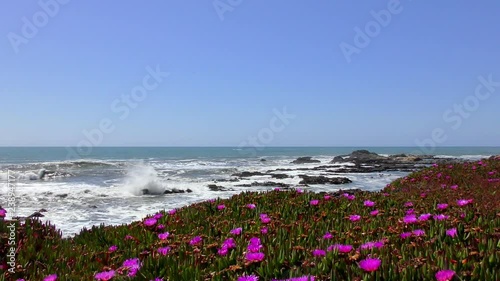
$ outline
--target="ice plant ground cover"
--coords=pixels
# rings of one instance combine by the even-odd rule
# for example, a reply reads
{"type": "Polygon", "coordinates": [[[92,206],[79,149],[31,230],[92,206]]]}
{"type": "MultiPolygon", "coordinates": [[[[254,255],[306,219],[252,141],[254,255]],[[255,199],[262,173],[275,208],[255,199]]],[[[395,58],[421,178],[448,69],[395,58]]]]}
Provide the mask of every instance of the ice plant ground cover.
{"type": "MultiPolygon", "coordinates": [[[[500,159],[490,159],[477,162],[449,165],[435,165],[395,181],[379,192],[360,192],[353,195],[340,193],[322,194],[289,190],[278,190],[261,193],[253,192],[243,193],[226,200],[213,200],[192,205],[173,211],[162,211],[140,221],[120,226],[98,226],[85,230],[72,239],[63,239],[54,226],[30,219],[17,227],[17,266],[15,275],[8,273],[6,261],[2,261],[3,273],[0,280],[40,280],[57,274],[56,280],[237,280],[298,280],[384,280],[500,280],[500,159]]],[[[0,221],[1,244],[7,246],[8,221],[0,221]]],[[[7,249],[0,246],[0,256],[5,258],[7,249]]]]}

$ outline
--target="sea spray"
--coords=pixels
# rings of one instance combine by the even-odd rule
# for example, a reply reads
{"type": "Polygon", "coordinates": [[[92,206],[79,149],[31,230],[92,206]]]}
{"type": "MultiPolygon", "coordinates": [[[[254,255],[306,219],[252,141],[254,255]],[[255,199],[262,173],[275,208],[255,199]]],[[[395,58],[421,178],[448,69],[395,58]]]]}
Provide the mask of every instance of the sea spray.
{"type": "Polygon", "coordinates": [[[152,167],[145,164],[141,162],[130,167],[127,172],[127,175],[124,182],[124,186],[127,191],[137,196],[145,194],[163,194],[165,188],[158,176],[157,171],[152,167]]]}

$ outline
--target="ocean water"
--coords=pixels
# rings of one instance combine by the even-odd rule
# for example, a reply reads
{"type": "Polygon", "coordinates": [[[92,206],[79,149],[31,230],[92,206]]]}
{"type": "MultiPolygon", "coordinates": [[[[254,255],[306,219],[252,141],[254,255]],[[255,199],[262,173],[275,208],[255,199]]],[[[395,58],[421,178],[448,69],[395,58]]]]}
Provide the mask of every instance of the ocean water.
{"type": "MultiPolygon", "coordinates": [[[[200,147],[97,147],[79,154],[75,148],[53,147],[0,147],[0,205],[8,210],[7,217],[18,216],[27,216],[41,209],[46,209],[44,220],[53,222],[67,237],[76,234],[84,227],[101,224],[114,225],[133,222],[159,210],[168,210],[181,207],[192,203],[219,197],[227,198],[246,190],[259,191],[274,189],[271,186],[239,187],[235,185],[269,181],[280,182],[296,185],[300,181],[299,174],[304,174],[303,170],[281,172],[295,177],[278,180],[267,176],[252,177],[236,182],[225,182],[235,173],[245,171],[258,171],[263,172],[280,168],[312,167],[327,164],[335,156],[348,154],[357,149],[366,149],[384,155],[419,152],[418,148],[412,147],[278,147],[256,148],[200,147]],[[299,165],[290,163],[299,156],[312,156],[322,163],[299,165]],[[54,178],[39,180],[40,170],[55,171],[61,175],[54,178]],[[193,193],[173,194],[163,194],[164,189],[190,189],[193,193]],[[7,207],[8,193],[14,189],[16,210],[7,207]],[[227,191],[210,191],[207,185],[215,183],[231,190],[227,191]],[[145,187],[153,194],[143,195],[142,191],[145,187]],[[8,181],[8,174],[12,180],[8,181]]],[[[356,188],[373,191],[379,190],[395,179],[407,175],[403,172],[385,172],[362,174],[351,173],[338,175],[350,178],[354,182],[344,185],[318,185],[305,188],[314,192],[356,188]]],[[[474,160],[500,154],[500,147],[445,147],[435,149],[434,154],[440,157],[457,157],[474,160]]],[[[311,175],[319,175],[322,171],[307,171],[311,175]]]]}

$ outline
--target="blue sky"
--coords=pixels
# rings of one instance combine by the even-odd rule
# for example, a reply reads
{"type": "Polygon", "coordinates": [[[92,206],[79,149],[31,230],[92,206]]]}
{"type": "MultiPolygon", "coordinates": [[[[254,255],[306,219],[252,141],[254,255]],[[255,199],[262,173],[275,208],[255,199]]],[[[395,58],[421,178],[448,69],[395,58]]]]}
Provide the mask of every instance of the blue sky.
{"type": "Polygon", "coordinates": [[[254,136],[262,146],[413,146],[419,143],[445,146],[458,145],[497,145],[500,138],[499,118],[500,92],[500,37],[498,33],[499,1],[325,1],[260,1],[238,0],[202,1],[194,0],[172,1],[71,1],[11,1],[0,2],[0,145],[55,146],[77,145],[83,140],[94,141],[95,145],[212,146],[239,146],[254,136]],[[127,115],[111,107],[116,99],[123,108],[121,97],[142,85],[148,67],[170,73],[132,107],[128,104],[127,115]],[[269,124],[284,107],[296,117],[277,129],[269,124]],[[340,44],[351,46],[357,50],[347,60],[340,44]],[[114,129],[104,133],[99,126],[103,119],[114,129]],[[488,88],[478,81],[480,76],[493,81],[488,88]],[[461,116],[453,106],[468,103],[461,116]],[[357,37],[368,36],[368,44],[359,44],[357,37]],[[374,13],[391,16],[377,22],[374,13]],[[480,87],[481,100],[474,93],[480,87]],[[36,28],[35,33],[26,26],[31,24],[36,28]],[[356,35],[356,27],[365,35],[356,35]],[[43,3],[49,3],[46,13],[43,3]]]}

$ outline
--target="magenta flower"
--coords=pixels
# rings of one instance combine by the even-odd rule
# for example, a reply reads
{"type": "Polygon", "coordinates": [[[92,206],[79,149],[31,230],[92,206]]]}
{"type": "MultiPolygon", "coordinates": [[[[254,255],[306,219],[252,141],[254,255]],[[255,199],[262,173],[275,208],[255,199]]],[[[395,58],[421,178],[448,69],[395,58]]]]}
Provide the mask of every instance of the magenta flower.
{"type": "Polygon", "coordinates": [[[334,236],[330,233],[328,232],[327,231],[323,237],[323,239],[332,239],[333,237],[334,236]]]}
{"type": "Polygon", "coordinates": [[[263,234],[267,234],[268,232],[268,228],[267,227],[263,227],[262,229],[261,227],[261,233],[263,234]]]}
{"type": "Polygon", "coordinates": [[[306,275],[305,276],[289,278],[290,279],[282,279],[280,280],[272,279],[272,281],[315,281],[315,277],[314,276],[306,275]]]}
{"type": "Polygon", "coordinates": [[[53,281],[57,280],[57,274],[51,274],[53,275],[49,275],[45,277],[43,281],[53,281]]]}
{"type": "Polygon", "coordinates": [[[255,209],[256,207],[256,205],[254,204],[247,204],[246,207],[250,209],[255,209]]]}
{"type": "Polygon", "coordinates": [[[425,214],[421,214],[418,219],[420,221],[426,221],[428,220],[433,216],[429,213],[425,214]]]}
{"type": "Polygon", "coordinates": [[[171,248],[167,246],[168,247],[164,247],[158,248],[157,252],[158,250],[158,254],[159,253],[164,256],[168,254],[168,253],[171,249],[171,248]]]}
{"type": "Polygon", "coordinates": [[[162,224],[158,224],[160,225],[157,225],[157,229],[162,230],[166,227],[162,224]]]}
{"type": "Polygon", "coordinates": [[[207,200],[209,203],[213,203],[216,202],[216,199],[211,199],[207,200]]]}
{"type": "Polygon", "coordinates": [[[473,200],[471,199],[468,200],[462,199],[458,200],[457,201],[457,205],[461,207],[465,206],[473,202],[473,200]]]}
{"type": "Polygon", "coordinates": [[[437,280],[438,281],[451,281],[453,278],[455,274],[456,273],[452,270],[441,270],[436,273],[435,276],[437,280]]]}
{"type": "Polygon", "coordinates": [[[400,234],[401,239],[405,239],[409,238],[412,234],[411,232],[404,232],[400,234]]]}
{"type": "Polygon", "coordinates": [[[1,208],[0,209],[0,217],[5,217],[7,212],[5,209],[1,208]]]}
{"type": "Polygon", "coordinates": [[[452,237],[452,238],[457,236],[457,230],[456,228],[453,228],[446,230],[446,235],[452,237]]]}
{"type": "Polygon", "coordinates": [[[247,248],[248,251],[251,252],[256,253],[254,252],[258,252],[264,247],[261,244],[260,239],[256,237],[252,237],[254,238],[251,238],[249,244],[247,248]]]}
{"type": "Polygon", "coordinates": [[[238,277],[237,281],[258,281],[259,279],[258,277],[254,275],[249,275],[251,276],[244,276],[238,277]]]}
{"type": "Polygon", "coordinates": [[[127,240],[135,240],[135,238],[134,237],[130,235],[126,235],[124,239],[127,240]]]}
{"type": "Polygon", "coordinates": [[[412,231],[412,234],[418,237],[421,236],[425,235],[425,231],[421,229],[417,229],[417,230],[412,231]]]}
{"type": "Polygon", "coordinates": [[[234,239],[233,238],[229,238],[227,239],[223,242],[222,247],[225,248],[229,249],[236,248],[237,245],[236,244],[234,239]]]}
{"type": "Polygon", "coordinates": [[[416,217],[416,215],[412,214],[411,215],[407,215],[403,218],[403,222],[406,224],[412,224],[417,222],[418,221],[416,217]]]}
{"type": "Polygon", "coordinates": [[[367,201],[364,201],[364,206],[368,207],[372,207],[375,206],[375,202],[369,200],[365,200],[367,201]]]}
{"type": "Polygon", "coordinates": [[[157,223],[157,219],[153,218],[149,218],[145,220],[144,223],[145,226],[152,226],[156,224],[157,223]]]}
{"type": "Polygon", "coordinates": [[[361,245],[360,248],[362,250],[370,250],[374,248],[380,249],[381,248],[384,246],[384,242],[382,241],[377,241],[373,242],[367,242],[361,245]]]}
{"type": "Polygon", "coordinates": [[[227,255],[227,254],[229,250],[228,248],[222,247],[219,249],[218,248],[218,253],[220,256],[224,256],[227,255]]]}
{"type": "Polygon", "coordinates": [[[406,215],[410,215],[415,214],[415,213],[414,209],[409,209],[406,211],[406,215]]]}
{"type": "Polygon", "coordinates": [[[370,212],[370,215],[372,216],[376,216],[380,213],[379,212],[378,210],[374,210],[370,212]]]}
{"type": "Polygon", "coordinates": [[[249,262],[259,262],[263,260],[265,256],[265,254],[260,252],[248,252],[245,256],[246,260],[249,262]]]}
{"type": "Polygon", "coordinates": [[[361,260],[359,263],[359,267],[363,270],[369,272],[377,271],[381,264],[381,260],[376,258],[366,258],[368,259],[361,260]]]}
{"type": "Polygon", "coordinates": [[[404,207],[413,207],[413,203],[411,202],[406,202],[404,205],[404,207]]]}
{"type": "Polygon", "coordinates": [[[360,220],[361,218],[361,216],[359,215],[350,215],[349,218],[350,221],[355,222],[360,220]]]}
{"type": "Polygon", "coordinates": [[[219,205],[217,207],[218,210],[222,210],[225,209],[225,205],[223,204],[219,205]]]}
{"type": "Polygon", "coordinates": [[[176,209],[171,209],[173,210],[169,210],[168,213],[170,215],[175,215],[177,211],[176,209]]]}
{"type": "Polygon", "coordinates": [[[115,245],[111,246],[110,246],[108,250],[109,252],[113,252],[117,250],[119,248],[115,245]]]}
{"type": "Polygon", "coordinates": [[[159,277],[158,277],[153,280],[149,280],[152,281],[164,281],[164,279],[159,277]]]}
{"type": "Polygon", "coordinates": [[[347,199],[351,201],[355,200],[355,195],[347,194],[349,193],[344,193],[343,196],[347,199]]]}
{"type": "Polygon", "coordinates": [[[274,191],[280,191],[280,188],[274,188],[274,191]]]}
{"type": "Polygon", "coordinates": [[[240,227],[238,228],[232,229],[230,232],[230,234],[235,235],[241,235],[242,231],[242,228],[240,227]]]}
{"type": "Polygon", "coordinates": [[[315,206],[319,204],[319,200],[311,200],[310,203],[310,205],[315,206]]]}
{"type": "Polygon", "coordinates": [[[124,268],[128,270],[128,276],[130,277],[134,277],[141,266],[138,258],[135,258],[131,259],[125,260],[122,266],[124,268]]]}
{"type": "Polygon", "coordinates": [[[300,194],[304,193],[305,192],[301,189],[297,189],[296,192],[300,194]]]}
{"type": "Polygon", "coordinates": [[[157,219],[157,220],[163,217],[163,214],[162,213],[158,213],[154,215],[153,218],[157,219]]]}
{"type": "Polygon", "coordinates": [[[351,245],[335,244],[330,246],[326,249],[329,251],[337,250],[340,253],[349,253],[351,250],[352,252],[353,246],[351,245]]]}
{"type": "Polygon", "coordinates": [[[164,232],[166,233],[162,233],[158,234],[158,238],[161,240],[165,240],[168,239],[169,235],[170,237],[170,233],[168,232],[164,232]]]}
{"type": "Polygon", "coordinates": [[[200,244],[202,242],[202,238],[200,236],[196,236],[190,240],[189,244],[192,246],[194,246],[200,244]]]}
{"type": "Polygon", "coordinates": [[[435,215],[433,216],[434,220],[441,221],[441,220],[445,220],[449,218],[449,216],[442,214],[437,214],[439,215],[435,215]]]}
{"type": "Polygon", "coordinates": [[[324,200],[330,200],[331,198],[331,196],[329,195],[324,195],[324,200]]]}
{"type": "Polygon", "coordinates": [[[459,189],[458,188],[458,185],[452,185],[451,184],[450,189],[455,190],[459,189]]]}
{"type": "Polygon", "coordinates": [[[271,220],[268,216],[267,214],[260,214],[260,219],[262,223],[266,224],[270,222],[271,220]]]}
{"type": "Polygon", "coordinates": [[[437,204],[437,209],[440,210],[445,210],[448,206],[448,204],[444,203],[440,204],[437,204]]]}
{"type": "Polygon", "coordinates": [[[316,249],[312,251],[313,256],[316,257],[322,257],[326,256],[326,251],[321,249],[316,249]]]}

